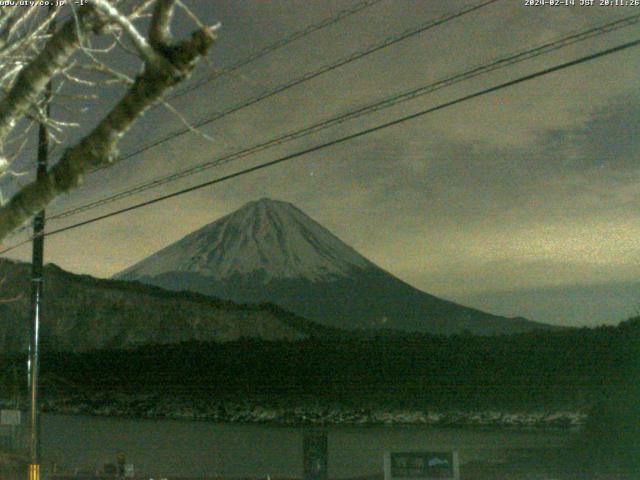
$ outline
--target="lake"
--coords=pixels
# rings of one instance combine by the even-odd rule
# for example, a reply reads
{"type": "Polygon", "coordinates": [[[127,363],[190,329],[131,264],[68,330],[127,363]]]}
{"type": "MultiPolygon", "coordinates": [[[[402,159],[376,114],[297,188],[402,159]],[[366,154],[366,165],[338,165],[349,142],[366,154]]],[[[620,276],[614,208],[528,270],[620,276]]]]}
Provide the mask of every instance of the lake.
{"type": "MultiPolygon", "coordinates": [[[[46,466],[54,462],[69,468],[101,469],[105,463],[114,463],[117,452],[125,452],[128,463],[133,463],[137,473],[153,476],[167,476],[284,477],[302,477],[302,429],[293,427],[224,424],[198,421],[148,420],[50,414],[42,416],[42,464],[46,466]]],[[[563,446],[571,437],[571,433],[558,431],[541,432],[452,428],[437,428],[426,426],[376,426],[370,427],[328,426],[329,474],[331,478],[349,477],[383,473],[383,451],[438,450],[459,450],[461,464],[473,460],[503,458],[507,451],[514,449],[553,448],[563,446]]]]}

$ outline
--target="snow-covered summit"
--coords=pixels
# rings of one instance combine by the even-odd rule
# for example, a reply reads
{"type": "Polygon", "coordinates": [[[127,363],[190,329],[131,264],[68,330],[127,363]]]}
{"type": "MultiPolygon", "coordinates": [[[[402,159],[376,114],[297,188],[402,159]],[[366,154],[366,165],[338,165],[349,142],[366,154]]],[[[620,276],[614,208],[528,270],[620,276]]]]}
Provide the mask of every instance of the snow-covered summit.
{"type": "Polygon", "coordinates": [[[370,262],[290,203],[266,199],[248,203],[238,210],[198,230],[117,275],[122,280],[135,280],[176,291],[187,290],[240,303],[274,303],[300,316],[329,326],[348,329],[379,328],[447,334],[465,331],[481,334],[512,333],[532,330],[544,326],[522,319],[507,319],[457,304],[420,291],[370,262]]]}
{"type": "Polygon", "coordinates": [[[264,198],[246,204],[234,212],[194,232],[120,273],[119,278],[153,277],[171,272],[189,272],[221,280],[237,275],[260,274],[265,282],[273,279],[302,278],[313,281],[334,277],[347,276],[355,270],[378,268],[293,205],[286,202],[264,198]]]}

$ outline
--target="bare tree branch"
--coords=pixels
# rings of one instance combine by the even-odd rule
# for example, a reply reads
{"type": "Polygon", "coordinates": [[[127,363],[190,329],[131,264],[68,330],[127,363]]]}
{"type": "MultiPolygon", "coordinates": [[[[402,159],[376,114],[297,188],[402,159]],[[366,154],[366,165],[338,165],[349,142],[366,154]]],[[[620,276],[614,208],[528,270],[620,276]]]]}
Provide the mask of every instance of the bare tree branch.
{"type": "Polygon", "coordinates": [[[149,35],[149,39],[153,47],[158,50],[162,50],[164,46],[169,44],[170,40],[170,25],[175,4],[175,0],[159,0],[154,10],[151,23],[149,35]]]}
{"type": "MultiPolygon", "coordinates": [[[[58,195],[78,186],[87,171],[117,162],[119,141],[137,119],[154,103],[162,99],[165,93],[188,76],[201,58],[206,55],[215,39],[214,29],[206,27],[198,29],[189,38],[174,44],[168,43],[173,0],[158,0],[155,6],[149,37],[149,44],[154,52],[153,56],[144,55],[144,68],[118,103],[95,128],[78,143],[65,151],[59,161],[45,177],[26,186],[12,198],[0,211],[0,241],[34,214],[42,209],[58,195]]],[[[73,22],[52,37],[35,61],[38,67],[28,66],[20,75],[28,68],[37,79],[30,78],[30,84],[20,96],[14,92],[11,101],[0,103],[0,140],[12,129],[11,118],[19,118],[20,113],[33,102],[36,91],[41,91],[48,80],[68,59],[80,42],[73,22]],[[3,113],[3,105],[8,110],[11,114],[3,113]]],[[[96,25],[85,12],[83,22],[87,31],[96,25]]],[[[108,21],[113,22],[112,14],[108,14],[108,21]]],[[[123,20],[118,22],[120,27],[126,24],[123,20]]],[[[129,24],[125,31],[129,34],[128,28],[136,28],[129,24]]]]}
{"type": "Polygon", "coordinates": [[[103,13],[107,18],[121,27],[126,33],[142,58],[149,63],[153,63],[161,61],[161,57],[157,53],[131,22],[106,0],[93,0],[95,7],[103,13]]]}
{"type": "MultiPolygon", "coordinates": [[[[53,35],[37,57],[22,69],[9,92],[0,101],[0,147],[19,120],[29,108],[33,104],[37,102],[51,79],[58,71],[64,67],[79,46],[79,32],[74,21],[68,20],[60,30],[53,35]]],[[[91,14],[89,9],[83,8],[79,15],[79,28],[88,30],[97,27],[97,18],[91,14]]]]}

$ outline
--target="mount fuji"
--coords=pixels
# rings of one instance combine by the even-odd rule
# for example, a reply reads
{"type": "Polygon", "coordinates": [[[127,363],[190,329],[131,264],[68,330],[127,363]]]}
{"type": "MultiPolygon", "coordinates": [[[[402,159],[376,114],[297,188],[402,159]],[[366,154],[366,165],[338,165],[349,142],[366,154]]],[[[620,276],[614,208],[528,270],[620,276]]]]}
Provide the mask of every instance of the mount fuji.
{"type": "Polygon", "coordinates": [[[347,329],[378,328],[445,334],[468,332],[478,334],[494,334],[524,332],[548,326],[520,318],[507,318],[494,315],[438,298],[414,288],[368,260],[289,202],[262,199],[247,204],[236,211],[192,233],[116,275],[120,280],[135,280],[173,290],[188,290],[242,303],[272,302],[297,314],[325,325],[347,329]]]}

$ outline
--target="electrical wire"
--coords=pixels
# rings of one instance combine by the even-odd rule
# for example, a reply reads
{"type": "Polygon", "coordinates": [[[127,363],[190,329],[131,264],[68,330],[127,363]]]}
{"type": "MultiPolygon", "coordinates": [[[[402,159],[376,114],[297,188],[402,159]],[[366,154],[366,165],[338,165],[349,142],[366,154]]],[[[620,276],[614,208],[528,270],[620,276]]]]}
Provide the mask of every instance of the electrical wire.
{"type": "MultiPolygon", "coordinates": [[[[289,161],[378,131],[416,119],[424,116],[503,89],[535,79],[587,62],[632,48],[640,45],[640,38],[632,41],[563,63],[505,82],[501,83],[418,112],[359,131],[282,157],[211,180],[165,195],[64,227],[45,233],[45,237],[55,235],[125,213],[139,209],[168,199],[173,198],[216,184],[289,161]]],[[[31,238],[1,251],[0,254],[7,253],[32,240],[31,238]]]]}
{"type": "MultiPolygon", "coordinates": [[[[335,62],[316,69],[267,91],[247,99],[225,110],[192,125],[175,131],[165,136],[139,148],[120,158],[119,162],[129,159],[161,144],[209,124],[290,89],[294,87],[370,55],[383,49],[408,39],[436,27],[488,6],[502,0],[485,0],[476,4],[468,5],[457,11],[408,29],[397,35],[390,36],[375,44],[342,58],[335,62]]],[[[90,174],[110,167],[110,165],[106,165],[91,170],[90,174]]]]}
{"type": "Polygon", "coordinates": [[[272,139],[222,156],[196,165],[175,173],[144,182],[106,197],[50,216],[48,220],[53,221],[69,217],[178,180],[256,153],[317,132],[342,123],[419,97],[472,78],[552,52],[573,44],[638,23],[640,19],[640,13],[631,16],[565,36],[530,49],[507,55],[487,63],[428,84],[387,98],[300,129],[284,134],[272,139]]]}
{"type": "Polygon", "coordinates": [[[385,0],[366,0],[357,3],[350,7],[345,9],[330,17],[326,18],[315,24],[310,25],[258,50],[237,62],[216,72],[211,76],[198,82],[188,86],[176,92],[167,98],[170,100],[178,98],[220,78],[260,59],[270,53],[288,45],[315,32],[325,28],[375,5],[385,0]]]}
{"type": "MultiPolygon", "coordinates": [[[[363,50],[356,52],[329,65],[324,66],[257,96],[243,102],[187,128],[181,129],[169,135],[144,146],[120,158],[119,163],[142,153],[156,146],[222,118],[295,86],[352,62],[365,57],[382,49],[444,24],[502,0],[486,0],[479,3],[468,5],[454,12],[442,16],[406,30],[397,35],[390,36],[383,40],[363,50]]],[[[71,215],[65,211],[64,213],[51,216],[48,220],[53,220],[71,215]]],[[[88,173],[95,173],[111,166],[107,165],[93,169],[88,173]]],[[[302,31],[317,29],[322,27],[312,26],[302,31]]],[[[24,231],[24,227],[14,231],[14,235],[24,231]]],[[[363,2],[367,6],[371,6],[373,1],[363,2]]],[[[85,207],[79,207],[82,211],[86,211],[85,207]]],[[[264,48],[266,52],[272,46],[264,48]]],[[[250,63],[244,60],[238,63],[250,63]]],[[[122,198],[122,194],[117,194],[118,198],[122,198]]],[[[281,43],[285,46],[284,39],[281,43]]],[[[362,6],[358,11],[366,7],[362,6]]],[[[341,18],[347,15],[344,13],[341,18]]],[[[302,32],[297,34],[302,36],[302,32]]]]}
{"type": "MultiPolygon", "coordinates": [[[[258,60],[277,50],[318,31],[333,25],[344,19],[361,12],[386,0],[363,0],[324,19],[317,23],[308,26],[276,41],[250,54],[246,57],[236,62],[229,66],[216,71],[210,76],[175,92],[168,96],[163,103],[154,104],[151,108],[152,109],[165,105],[166,101],[170,101],[183,96],[199,88],[258,60]]],[[[72,18],[73,14],[62,19],[62,23],[72,18]]]]}

